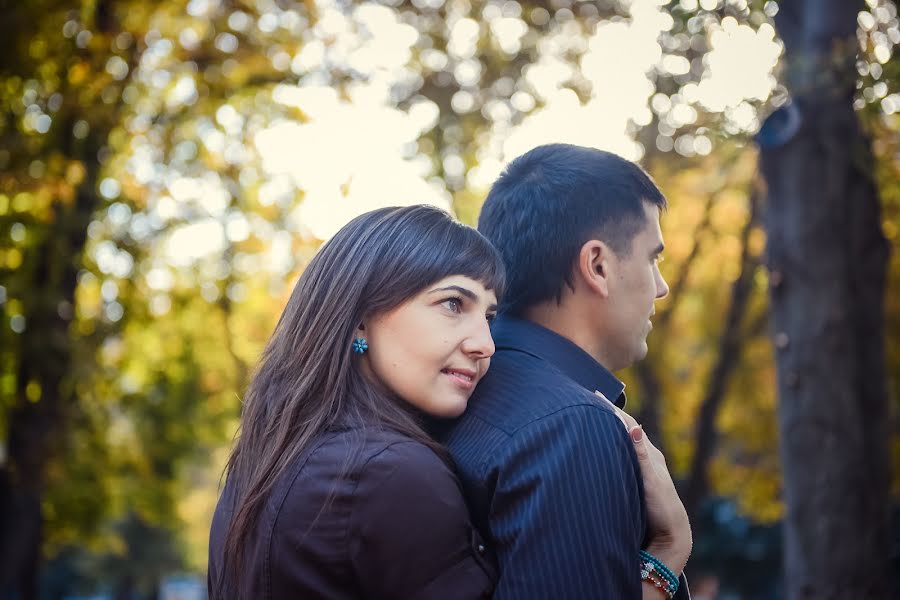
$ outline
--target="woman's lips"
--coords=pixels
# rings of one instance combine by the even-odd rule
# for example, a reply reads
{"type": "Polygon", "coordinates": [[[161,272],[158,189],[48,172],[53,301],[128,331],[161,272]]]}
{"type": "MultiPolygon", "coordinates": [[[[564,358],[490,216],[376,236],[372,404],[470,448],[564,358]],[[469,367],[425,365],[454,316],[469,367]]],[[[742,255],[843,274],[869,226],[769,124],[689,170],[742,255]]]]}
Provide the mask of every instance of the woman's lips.
{"type": "Polygon", "coordinates": [[[473,389],[475,384],[475,372],[467,369],[443,369],[441,372],[449,377],[453,383],[462,389],[467,390],[473,389]]]}

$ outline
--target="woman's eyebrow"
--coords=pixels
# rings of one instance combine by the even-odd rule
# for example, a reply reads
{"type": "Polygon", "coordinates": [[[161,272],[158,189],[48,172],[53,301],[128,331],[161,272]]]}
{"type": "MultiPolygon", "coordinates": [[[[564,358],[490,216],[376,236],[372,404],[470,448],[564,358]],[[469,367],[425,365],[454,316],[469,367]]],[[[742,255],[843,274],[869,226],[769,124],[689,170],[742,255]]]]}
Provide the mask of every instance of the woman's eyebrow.
{"type": "MultiPolygon", "coordinates": [[[[454,291],[459,293],[473,301],[477,302],[479,298],[477,294],[466,288],[456,285],[443,287],[434,289],[428,292],[429,294],[437,292],[454,291]]],[[[496,303],[488,305],[487,309],[489,312],[493,312],[497,311],[498,305],[496,303]]]]}
{"type": "Polygon", "coordinates": [[[437,292],[450,291],[456,291],[461,294],[474,301],[478,300],[478,295],[466,288],[456,285],[448,286],[434,289],[429,292],[429,294],[437,292]]]}

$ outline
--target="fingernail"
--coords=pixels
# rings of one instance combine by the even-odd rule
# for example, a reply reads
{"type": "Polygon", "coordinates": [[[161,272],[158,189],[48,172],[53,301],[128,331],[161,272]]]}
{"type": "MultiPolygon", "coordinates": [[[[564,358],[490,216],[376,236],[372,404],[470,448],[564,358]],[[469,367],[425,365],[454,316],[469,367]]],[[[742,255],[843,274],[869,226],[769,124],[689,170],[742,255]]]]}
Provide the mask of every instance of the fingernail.
{"type": "Polygon", "coordinates": [[[630,431],[631,436],[634,442],[636,443],[640,442],[643,438],[643,431],[641,426],[637,426],[630,431]]]}

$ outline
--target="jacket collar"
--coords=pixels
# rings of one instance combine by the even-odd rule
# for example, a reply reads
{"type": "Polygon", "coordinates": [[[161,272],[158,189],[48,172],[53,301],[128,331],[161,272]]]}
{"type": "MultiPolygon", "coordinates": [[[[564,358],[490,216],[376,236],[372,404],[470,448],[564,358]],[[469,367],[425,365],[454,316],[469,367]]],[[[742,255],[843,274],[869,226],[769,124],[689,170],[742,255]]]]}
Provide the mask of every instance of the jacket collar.
{"type": "Polygon", "coordinates": [[[550,363],[557,369],[590,392],[599,392],[620,408],[624,408],[626,398],[624,392],[625,385],[590,355],[570,340],[548,329],[533,322],[506,315],[500,315],[493,322],[491,330],[496,348],[523,352],[550,363]]]}

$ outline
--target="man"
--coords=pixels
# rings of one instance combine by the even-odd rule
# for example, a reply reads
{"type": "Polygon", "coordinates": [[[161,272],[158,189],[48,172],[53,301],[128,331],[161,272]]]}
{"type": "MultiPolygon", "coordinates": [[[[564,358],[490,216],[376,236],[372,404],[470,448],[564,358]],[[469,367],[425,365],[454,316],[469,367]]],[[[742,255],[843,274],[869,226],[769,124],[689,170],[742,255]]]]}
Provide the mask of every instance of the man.
{"type": "MultiPolygon", "coordinates": [[[[502,573],[494,597],[500,600],[666,597],[647,580],[642,581],[639,551],[646,548],[679,575],[690,552],[689,525],[672,486],[669,510],[648,510],[635,446],[617,414],[625,402],[624,385],[611,373],[645,357],[655,301],[669,292],[657,265],[664,247],[658,219],[667,202],[647,174],[632,162],[599,150],[556,144],[539,147],[514,160],[494,185],[482,209],[478,228],[500,250],[508,269],[508,287],[492,331],[496,347],[490,370],[477,388],[463,416],[440,434],[456,462],[476,526],[490,537],[502,573]]],[[[648,484],[647,499],[659,500],[648,484]]],[[[680,585],[678,596],[687,597],[686,585],[680,585]]]]}

